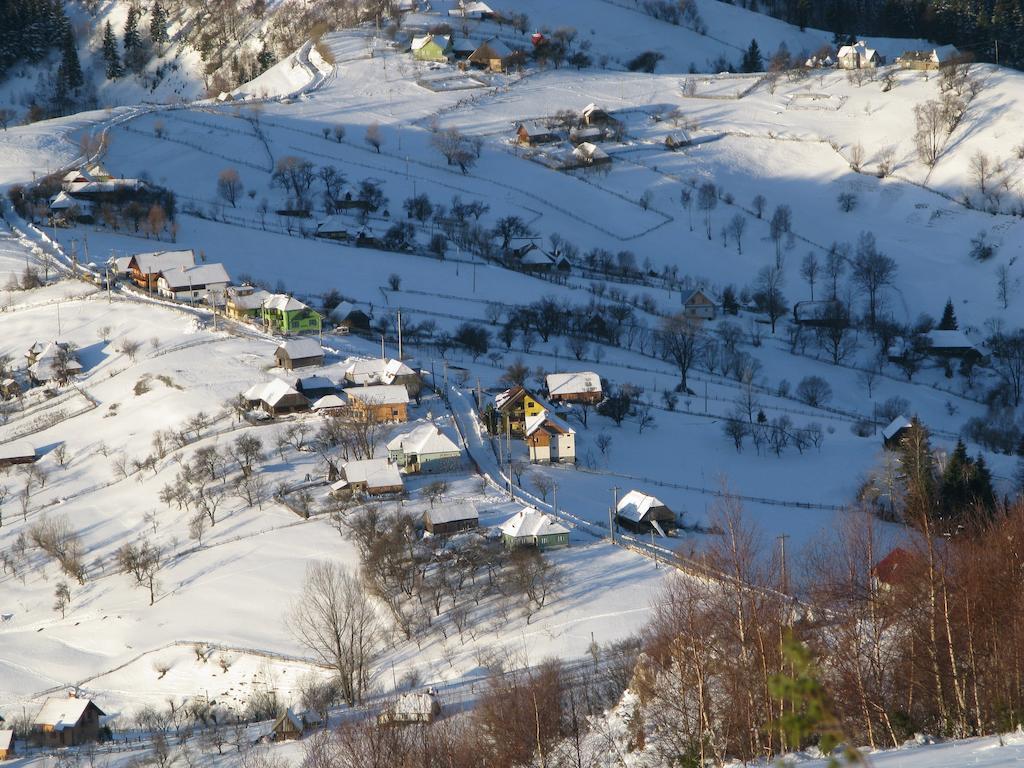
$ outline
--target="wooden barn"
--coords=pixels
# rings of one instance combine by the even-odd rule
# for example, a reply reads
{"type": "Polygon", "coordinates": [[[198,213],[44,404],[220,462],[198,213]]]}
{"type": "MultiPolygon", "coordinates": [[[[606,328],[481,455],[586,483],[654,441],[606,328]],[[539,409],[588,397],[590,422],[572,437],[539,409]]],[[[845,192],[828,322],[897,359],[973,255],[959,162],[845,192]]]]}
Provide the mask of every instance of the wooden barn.
{"type": "Polygon", "coordinates": [[[619,502],[616,509],[616,522],[628,530],[638,533],[647,533],[654,532],[661,536],[670,535],[677,527],[675,513],[657,498],[637,490],[630,490],[619,502]]]}
{"type": "Polygon", "coordinates": [[[245,392],[242,397],[250,408],[260,408],[272,416],[276,416],[309,410],[309,400],[286,382],[276,379],[270,381],[255,385],[245,392]]]}
{"type": "Polygon", "coordinates": [[[324,352],[318,340],[311,338],[296,338],[287,340],[279,345],[275,351],[274,356],[278,366],[287,370],[291,370],[302,367],[322,365],[324,360],[324,352]]]}
{"type": "Polygon", "coordinates": [[[476,528],[479,524],[479,515],[475,506],[468,502],[442,504],[424,511],[424,524],[425,530],[436,536],[448,536],[469,529],[476,528]]]}
{"type": "Polygon", "coordinates": [[[29,740],[34,746],[54,748],[74,746],[96,741],[99,735],[100,719],[106,714],[89,699],[79,698],[73,694],[66,697],[56,697],[47,699],[33,721],[29,740]]]}
{"type": "Polygon", "coordinates": [[[546,378],[549,399],[553,402],[579,403],[598,404],[603,398],[603,394],[600,376],[596,373],[588,371],[549,374],[546,378]]]}
{"type": "Polygon", "coordinates": [[[33,445],[27,441],[21,440],[0,445],[0,468],[4,468],[16,465],[33,463],[37,461],[39,457],[38,453],[33,445]]]}

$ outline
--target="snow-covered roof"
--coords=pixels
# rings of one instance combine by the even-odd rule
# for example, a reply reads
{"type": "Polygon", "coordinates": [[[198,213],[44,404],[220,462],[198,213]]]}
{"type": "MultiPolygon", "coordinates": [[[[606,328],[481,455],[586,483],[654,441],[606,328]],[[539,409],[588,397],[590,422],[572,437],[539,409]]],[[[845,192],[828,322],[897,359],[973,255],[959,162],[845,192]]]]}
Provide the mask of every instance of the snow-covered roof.
{"type": "Polygon", "coordinates": [[[0,751],[9,751],[13,743],[13,735],[14,733],[12,729],[2,729],[0,732],[0,751]]]}
{"type": "Polygon", "coordinates": [[[286,357],[291,360],[314,357],[323,357],[324,354],[323,349],[317,339],[306,337],[298,338],[289,339],[278,346],[278,351],[283,352],[286,357]]]}
{"type": "Polygon", "coordinates": [[[230,279],[224,266],[219,263],[207,263],[198,265],[182,266],[161,270],[161,277],[167,285],[170,290],[184,290],[193,287],[220,284],[226,284],[230,279]]]}
{"type": "Polygon", "coordinates": [[[412,51],[418,50],[433,42],[442,50],[446,50],[450,44],[451,40],[451,35],[427,35],[414,37],[411,46],[412,51]]]}
{"type": "Polygon", "coordinates": [[[496,395],[494,403],[496,408],[500,410],[510,403],[518,399],[521,394],[523,396],[528,395],[541,406],[545,410],[554,411],[553,407],[542,398],[532,392],[521,386],[517,385],[496,395]]]}
{"type": "Polygon", "coordinates": [[[251,310],[260,308],[267,299],[271,297],[270,293],[262,289],[255,289],[250,286],[242,287],[227,287],[227,293],[228,299],[239,309],[251,310]]]}
{"type": "Polygon", "coordinates": [[[49,726],[58,731],[75,726],[81,718],[91,702],[88,698],[68,697],[55,697],[47,699],[34,720],[32,725],[49,726]]]}
{"type": "Polygon", "coordinates": [[[520,263],[529,266],[553,266],[555,262],[554,258],[539,248],[532,248],[520,257],[520,263]]]}
{"type": "Polygon", "coordinates": [[[599,147],[590,142],[584,142],[573,148],[573,154],[580,159],[589,162],[593,162],[599,160],[609,159],[609,155],[599,147]]]}
{"type": "Polygon", "coordinates": [[[372,358],[368,359],[350,359],[344,367],[343,371],[344,377],[353,383],[363,385],[376,383],[391,384],[398,376],[416,376],[415,371],[403,362],[396,359],[372,358]]]}
{"type": "Polygon", "coordinates": [[[556,129],[550,128],[542,122],[537,120],[530,121],[525,121],[519,124],[521,129],[525,131],[527,135],[531,136],[548,135],[556,134],[556,129]]]}
{"type": "Polygon", "coordinates": [[[132,256],[121,256],[112,258],[112,263],[114,270],[118,273],[126,273],[129,269],[132,258],[132,256]]]}
{"type": "Polygon", "coordinates": [[[271,379],[270,381],[255,385],[242,394],[244,399],[250,401],[261,401],[272,407],[278,403],[285,397],[291,395],[300,395],[300,393],[289,384],[279,379],[271,379]]]}
{"type": "Polygon", "coordinates": [[[192,249],[187,250],[161,251],[134,254],[133,259],[141,272],[145,274],[158,274],[179,267],[192,267],[195,263],[195,255],[192,249]]]}
{"type": "Polygon", "coordinates": [[[345,390],[345,394],[351,399],[359,400],[366,405],[389,405],[405,403],[409,403],[408,393],[405,387],[401,385],[373,385],[345,390]]]}
{"type": "Polygon", "coordinates": [[[891,440],[900,430],[912,426],[911,420],[901,414],[891,421],[889,425],[882,430],[882,434],[885,440],[891,440]]]}
{"type": "Polygon", "coordinates": [[[285,712],[276,719],[273,725],[273,730],[277,730],[279,726],[283,725],[287,721],[291,725],[294,730],[301,732],[304,730],[304,725],[302,720],[299,716],[295,714],[291,708],[287,708],[285,712]]]}
{"type": "Polygon", "coordinates": [[[7,460],[32,457],[37,456],[35,447],[27,441],[21,440],[7,443],[0,445],[0,460],[7,460]]]}
{"type": "Polygon", "coordinates": [[[459,446],[445,434],[434,423],[424,423],[409,431],[398,435],[387,444],[388,451],[395,451],[399,450],[416,455],[460,452],[459,446]]]}
{"type": "Polygon", "coordinates": [[[859,41],[852,45],[842,46],[839,50],[837,55],[839,59],[854,55],[858,55],[863,59],[867,61],[873,60],[877,55],[877,49],[869,48],[866,41],[859,41]]]}
{"type": "Polygon", "coordinates": [[[582,394],[595,392],[600,393],[602,389],[600,378],[597,373],[588,371],[565,373],[552,373],[547,376],[546,380],[549,396],[553,398],[566,395],[582,394]]]}
{"type": "Polygon", "coordinates": [[[428,716],[433,714],[437,705],[435,696],[430,692],[408,692],[401,694],[390,711],[396,716],[428,716]]]}
{"type": "Polygon", "coordinates": [[[623,496],[619,502],[616,510],[618,515],[634,522],[640,522],[652,508],[667,506],[657,498],[637,490],[632,490],[623,496]]]}
{"type": "Polygon", "coordinates": [[[959,330],[933,330],[926,333],[933,349],[974,349],[974,345],[963,331],[959,330]]]}
{"type": "Polygon", "coordinates": [[[467,520],[479,520],[479,514],[474,504],[467,501],[461,501],[459,502],[446,503],[427,510],[426,513],[430,520],[434,524],[438,524],[455,522],[467,520]]]}
{"type": "Polygon", "coordinates": [[[312,410],[316,411],[326,409],[341,408],[345,406],[345,402],[338,396],[333,394],[324,396],[315,401],[312,406],[312,410]]]}
{"type": "Polygon", "coordinates": [[[317,234],[336,233],[341,233],[346,234],[354,228],[359,229],[358,225],[352,223],[352,221],[339,215],[331,215],[322,220],[317,226],[317,234]]]}
{"type": "Polygon", "coordinates": [[[525,507],[500,525],[501,532],[513,538],[534,537],[562,534],[568,534],[569,530],[544,513],[529,507],[525,507]]]}
{"type": "MultiPolygon", "coordinates": [[[[28,369],[35,378],[40,381],[48,381],[56,377],[58,372],[58,361],[60,356],[65,353],[67,347],[65,343],[53,341],[47,343],[39,350],[39,343],[34,344],[30,351],[34,350],[36,354],[36,361],[28,369]]],[[[69,355],[63,362],[63,368],[69,374],[74,374],[82,371],[82,366],[73,355],[69,355]]]]}
{"type": "Polygon", "coordinates": [[[512,55],[512,51],[506,44],[496,37],[492,37],[480,45],[469,58],[474,58],[478,52],[483,56],[490,58],[495,58],[504,59],[512,55]]]}
{"type": "Polygon", "coordinates": [[[303,390],[320,389],[334,389],[336,385],[331,379],[326,376],[320,375],[309,375],[298,379],[298,387],[303,390]]]}
{"type": "Polygon", "coordinates": [[[79,202],[75,200],[62,190],[51,199],[50,206],[50,210],[65,210],[79,205],[79,202]]]}
{"type": "Polygon", "coordinates": [[[690,304],[697,303],[696,301],[699,297],[703,297],[708,302],[714,303],[707,293],[701,289],[697,288],[698,289],[692,289],[687,291],[681,295],[681,302],[684,306],[690,304]]]}
{"type": "Polygon", "coordinates": [[[349,461],[341,466],[345,479],[334,484],[331,488],[338,490],[352,484],[365,483],[369,489],[385,487],[402,486],[403,482],[397,465],[390,462],[385,458],[349,461]]]}
{"type": "Polygon", "coordinates": [[[304,303],[292,297],[285,294],[274,294],[266,298],[264,305],[266,308],[280,311],[296,311],[309,308],[304,303]]]}
{"type": "Polygon", "coordinates": [[[542,410],[541,412],[525,418],[525,432],[526,436],[530,436],[543,427],[548,427],[562,434],[575,434],[575,430],[564,420],[548,410],[542,410]]]}

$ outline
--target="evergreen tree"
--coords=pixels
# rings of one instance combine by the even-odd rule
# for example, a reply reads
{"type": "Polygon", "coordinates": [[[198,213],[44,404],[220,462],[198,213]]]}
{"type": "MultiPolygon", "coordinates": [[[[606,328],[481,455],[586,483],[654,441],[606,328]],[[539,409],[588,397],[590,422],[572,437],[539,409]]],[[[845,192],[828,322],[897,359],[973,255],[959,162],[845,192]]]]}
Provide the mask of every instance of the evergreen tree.
{"type": "Polygon", "coordinates": [[[124,61],[125,67],[134,71],[140,70],[141,48],[142,42],[138,30],[138,20],[140,12],[137,6],[133,4],[129,7],[125,24],[123,37],[124,61]]]}
{"type": "Polygon", "coordinates": [[[115,79],[121,76],[123,72],[118,50],[116,37],[109,19],[105,26],[102,48],[102,54],[106,65],[105,71],[107,79],[115,79]]]}
{"type": "Polygon", "coordinates": [[[763,58],[756,39],[752,39],[751,43],[747,50],[743,56],[741,66],[742,71],[747,73],[760,72],[764,70],[763,58]]]}
{"type": "Polygon", "coordinates": [[[951,299],[948,299],[944,309],[942,317],[937,327],[940,330],[958,330],[958,323],[955,315],[955,311],[951,299]]]}
{"type": "Polygon", "coordinates": [[[275,57],[272,51],[264,43],[257,57],[257,61],[259,73],[262,73],[275,64],[275,57]]]}
{"type": "Polygon", "coordinates": [[[150,37],[154,44],[159,45],[168,42],[169,38],[167,30],[168,19],[166,11],[158,0],[156,0],[151,10],[150,37]]]}
{"type": "Polygon", "coordinates": [[[936,485],[929,432],[914,416],[900,441],[899,447],[900,459],[900,473],[905,485],[906,493],[905,504],[907,516],[911,521],[920,520],[923,514],[931,518],[935,515],[936,485]]]}
{"type": "Polygon", "coordinates": [[[68,24],[65,29],[62,46],[62,60],[58,70],[58,88],[63,87],[65,94],[77,89],[84,83],[84,79],[79,60],[73,32],[68,24]]]}
{"type": "Polygon", "coordinates": [[[982,509],[990,514],[995,511],[996,502],[991,473],[983,456],[979,453],[974,463],[973,472],[970,485],[970,492],[972,500],[982,509]]]}

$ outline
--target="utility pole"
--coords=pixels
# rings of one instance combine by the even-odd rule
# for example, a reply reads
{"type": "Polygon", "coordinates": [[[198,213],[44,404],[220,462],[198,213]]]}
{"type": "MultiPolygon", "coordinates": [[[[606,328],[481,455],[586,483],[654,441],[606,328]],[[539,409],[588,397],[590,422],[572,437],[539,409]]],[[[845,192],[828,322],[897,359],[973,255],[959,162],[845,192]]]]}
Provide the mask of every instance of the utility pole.
{"type": "Polygon", "coordinates": [[[615,532],[614,515],[617,510],[618,500],[617,494],[620,489],[617,485],[612,487],[613,497],[613,504],[609,511],[609,527],[611,539],[611,543],[615,544],[615,532]]]}
{"type": "Polygon", "coordinates": [[[398,344],[398,357],[399,361],[403,361],[402,329],[402,321],[400,307],[397,311],[397,322],[398,344]]]}
{"type": "Polygon", "coordinates": [[[788,596],[789,593],[786,551],[786,541],[790,536],[787,534],[782,534],[777,537],[780,542],[781,554],[781,566],[782,588],[782,592],[788,596]]]}
{"type": "Polygon", "coordinates": [[[557,497],[558,486],[555,482],[552,487],[553,495],[553,501],[552,506],[553,512],[556,516],[558,514],[557,497]]]}

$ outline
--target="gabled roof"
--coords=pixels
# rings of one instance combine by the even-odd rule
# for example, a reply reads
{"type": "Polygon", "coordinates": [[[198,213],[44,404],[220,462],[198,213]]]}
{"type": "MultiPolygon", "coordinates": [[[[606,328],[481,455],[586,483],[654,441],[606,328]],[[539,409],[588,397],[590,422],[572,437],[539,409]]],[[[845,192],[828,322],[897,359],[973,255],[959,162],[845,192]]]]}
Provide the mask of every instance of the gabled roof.
{"type": "MultiPolygon", "coordinates": [[[[50,726],[58,731],[75,726],[79,721],[86,710],[92,703],[89,699],[74,697],[53,697],[46,700],[33,722],[33,725],[50,726]]],[[[100,715],[106,714],[99,710],[100,715]]]]}
{"type": "Polygon", "coordinates": [[[4,729],[0,731],[0,751],[9,751],[13,744],[13,735],[14,733],[12,729],[4,729]]]}
{"type": "Polygon", "coordinates": [[[398,376],[415,376],[416,372],[403,362],[396,359],[369,358],[371,359],[357,359],[348,361],[343,370],[345,378],[357,384],[391,384],[398,376]]]}
{"type": "Polygon", "coordinates": [[[933,349],[974,349],[975,347],[966,334],[960,330],[931,330],[926,335],[930,342],[933,349]]]}
{"type": "Polygon", "coordinates": [[[388,451],[396,451],[400,450],[417,455],[460,452],[459,446],[445,434],[434,423],[426,423],[418,426],[412,430],[398,435],[387,444],[388,451]]]}
{"type": "Polygon", "coordinates": [[[324,353],[323,349],[317,339],[307,337],[290,339],[282,343],[278,346],[277,351],[283,353],[287,358],[291,360],[314,357],[323,357],[324,353]]]}
{"type": "Polygon", "coordinates": [[[519,128],[524,130],[530,136],[538,136],[555,135],[558,129],[550,128],[540,121],[533,120],[519,123],[519,128]]]}
{"type": "Polygon", "coordinates": [[[226,290],[228,300],[235,306],[240,309],[249,310],[259,309],[272,294],[262,289],[251,289],[251,287],[244,287],[242,288],[229,286],[226,290]]]}
{"type": "Polygon", "coordinates": [[[425,514],[433,524],[439,524],[470,520],[479,520],[479,514],[474,504],[467,501],[446,503],[426,510],[425,514]]]}
{"type": "Polygon", "coordinates": [[[414,51],[418,50],[426,46],[432,42],[443,51],[448,49],[451,43],[451,35],[423,35],[414,37],[410,48],[414,51]]]}
{"type": "Polygon", "coordinates": [[[871,569],[871,573],[879,582],[893,586],[906,579],[919,560],[915,555],[900,547],[896,547],[871,569]]]}
{"type": "Polygon", "coordinates": [[[504,43],[496,37],[493,37],[478,46],[469,57],[471,61],[497,59],[504,59],[512,55],[513,51],[504,43]]]}
{"type": "Polygon", "coordinates": [[[335,389],[336,385],[331,379],[326,376],[320,375],[310,375],[297,379],[297,388],[302,390],[331,389],[335,389]]]}
{"type": "Polygon", "coordinates": [[[882,434],[885,440],[890,440],[901,430],[912,426],[911,420],[901,414],[891,421],[889,425],[882,430],[882,434]]]}
{"type": "Polygon", "coordinates": [[[312,410],[316,411],[321,410],[345,407],[345,402],[337,395],[331,395],[321,396],[312,406],[312,410]]]}
{"type": "Polygon", "coordinates": [[[49,206],[51,210],[65,210],[79,205],[79,202],[75,200],[62,190],[52,198],[49,206]]]}
{"type": "Polygon", "coordinates": [[[837,56],[841,58],[852,55],[859,55],[863,60],[870,61],[877,56],[877,50],[868,47],[866,41],[859,41],[852,45],[842,46],[839,50],[837,56]]]}
{"type": "Polygon", "coordinates": [[[542,398],[520,385],[517,385],[496,395],[494,405],[498,410],[502,410],[528,395],[540,405],[544,409],[553,411],[555,409],[542,398]]]}
{"type": "Polygon", "coordinates": [[[133,254],[132,260],[143,274],[158,274],[164,271],[180,267],[191,267],[195,265],[195,255],[192,249],[186,250],[162,251],[133,254]]]}
{"type": "Polygon", "coordinates": [[[292,297],[285,294],[274,294],[269,296],[265,301],[264,306],[269,309],[280,311],[297,311],[309,308],[304,303],[292,297]]]}
{"type": "Polygon", "coordinates": [[[346,462],[342,466],[342,472],[345,479],[332,485],[332,489],[338,490],[352,484],[365,483],[369,489],[396,486],[402,486],[403,482],[398,467],[384,458],[377,458],[346,462]]]}
{"type": "Polygon", "coordinates": [[[284,397],[292,395],[301,396],[299,392],[287,383],[279,379],[273,379],[269,381],[255,385],[243,394],[243,398],[248,401],[261,401],[272,407],[278,404],[284,397]]]}
{"type": "Polygon", "coordinates": [[[167,284],[170,290],[182,290],[198,286],[227,283],[230,279],[224,266],[219,263],[208,263],[199,265],[175,267],[161,271],[160,276],[167,284]]]}
{"type": "Polygon", "coordinates": [[[428,716],[434,714],[438,705],[433,692],[408,692],[400,695],[391,710],[394,715],[401,716],[428,716]]]}
{"type": "MultiPolygon", "coordinates": [[[[57,375],[58,356],[66,352],[68,344],[54,341],[47,344],[38,350],[38,342],[30,349],[36,351],[36,362],[29,367],[30,373],[37,379],[41,381],[49,381],[57,375]]],[[[71,354],[64,362],[64,368],[68,374],[76,374],[82,370],[82,364],[71,354]]]]}
{"type": "Polygon", "coordinates": [[[35,447],[27,441],[19,440],[0,445],[0,460],[22,459],[38,456],[35,447]]]}
{"type": "Polygon", "coordinates": [[[667,506],[657,498],[637,490],[632,490],[622,497],[617,506],[617,514],[623,518],[639,523],[654,508],[667,506]]]}
{"type": "Polygon", "coordinates": [[[401,385],[374,385],[347,389],[344,394],[351,400],[358,400],[364,404],[372,406],[401,404],[409,402],[408,393],[405,387],[401,385]]]}
{"type": "Polygon", "coordinates": [[[547,376],[546,380],[549,396],[553,398],[566,395],[583,394],[597,392],[602,392],[601,380],[597,373],[588,371],[565,373],[552,373],[547,376]]]}
{"type": "Polygon", "coordinates": [[[703,290],[698,288],[689,290],[683,293],[681,298],[681,302],[684,306],[692,303],[696,303],[696,299],[702,297],[710,303],[714,305],[714,300],[703,290]]]}
{"type": "Polygon", "coordinates": [[[285,712],[276,719],[272,726],[272,730],[276,731],[287,722],[295,730],[301,733],[304,729],[304,724],[301,718],[294,713],[291,708],[287,708],[285,712]]]}
{"type": "Polygon", "coordinates": [[[500,525],[501,532],[513,538],[535,537],[569,533],[568,529],[546,514],[529,507],[525,507],[500,525]]]}
{"type": "Polygon", "coordinates": [[[610,156],[601,148],[590,142],[583,142],[573,149],[573,154],[579,159],[589,162],[600,160],[610,159],[610,156]]]}
{"type": "Polygon", "coordinates": [[[575,430],[564,420],[548,410],[543,410],[539,413],[527,417],[525,421],[525,432],[526,436],[531,436],[539,430],[543,428],[550,432],[555,432],[561,434],[575,434],[575,430]]]}

